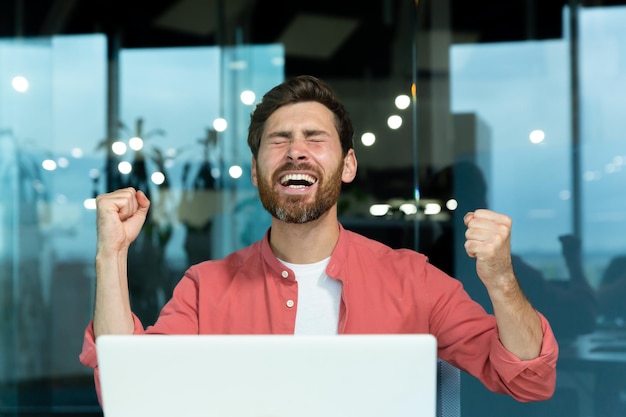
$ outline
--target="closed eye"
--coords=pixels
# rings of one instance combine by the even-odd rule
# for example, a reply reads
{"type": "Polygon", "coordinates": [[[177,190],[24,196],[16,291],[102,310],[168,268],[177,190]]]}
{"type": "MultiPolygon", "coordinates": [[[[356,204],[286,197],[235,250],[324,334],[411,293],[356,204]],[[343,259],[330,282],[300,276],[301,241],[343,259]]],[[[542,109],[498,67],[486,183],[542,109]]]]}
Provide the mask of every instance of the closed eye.
{"type": "Polygon", "coordinates": [[[308,136],[306,140],[310,142],[324,142],[328,140],[328,137],[319,135],[321,136],[315,136],[309,137],[308,136]]]}
{"type": "Polygon", "coordinates": [[[290,141],[290,139],[286,137],[282,136],[275,136],[273,137],[272,137],[267,141],[271,144],[276,144],[276,145],[289,143],[290,141]]]}
{"type": "Polygon", "coordinates": [[[304,132],[304,136],[305,136],[307,141],[317,142],[326,141],[330,139],[331,139],[331,137],[326,131],[322,130],[308,130],[304,132]]]}

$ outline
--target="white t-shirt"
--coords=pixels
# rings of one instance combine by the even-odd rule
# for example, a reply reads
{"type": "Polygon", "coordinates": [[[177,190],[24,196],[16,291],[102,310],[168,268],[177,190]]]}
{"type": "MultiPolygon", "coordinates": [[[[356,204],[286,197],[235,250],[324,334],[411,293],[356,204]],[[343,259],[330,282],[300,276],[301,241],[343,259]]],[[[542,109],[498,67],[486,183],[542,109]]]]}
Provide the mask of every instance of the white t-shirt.
{"type": "Polygon", "coordinates": [[[331,278],[325,273],[330,257],[316,263],[310,264],[293,264],[281,260],[282,263],[294,272],[298,286],[298,296],[295,329],[295,335],[314,335],[337,334],[340,301],[342,286],[340,281],[331,278]]]}

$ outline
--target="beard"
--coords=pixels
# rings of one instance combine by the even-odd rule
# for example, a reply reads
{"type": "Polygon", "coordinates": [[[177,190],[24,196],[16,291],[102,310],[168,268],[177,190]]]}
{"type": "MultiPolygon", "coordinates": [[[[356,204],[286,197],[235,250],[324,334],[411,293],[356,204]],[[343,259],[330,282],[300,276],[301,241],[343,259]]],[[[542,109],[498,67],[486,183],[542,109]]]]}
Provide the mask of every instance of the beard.
{"type": "Polygon", "coordinates": [[[318,219],[337,203],[341,189],[342,183],[341,179],[343,164],[343,159],[341,164],[334,170],[328,178],[323,178],[316,171],[318,189],[312,202],[304,202],[310,196],[285,196],[274,190],[273,185],[278,183],[278,178],[283,171],[290,170],[306,169],[313,170],[310,166],[305,166],[292,164],[288,164],[278,169],[271,180],[268,180],[259,172],[258,188],[260,199],[264,208],[274,217],[286,223],[290,223],[303,224],[318,219]]]}

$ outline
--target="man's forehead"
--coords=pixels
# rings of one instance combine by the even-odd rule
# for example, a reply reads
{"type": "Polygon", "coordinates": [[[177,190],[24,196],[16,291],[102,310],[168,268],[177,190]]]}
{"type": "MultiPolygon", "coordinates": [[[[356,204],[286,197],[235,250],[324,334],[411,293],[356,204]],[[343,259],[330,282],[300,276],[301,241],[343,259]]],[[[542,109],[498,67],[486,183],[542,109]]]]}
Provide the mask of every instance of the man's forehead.
{"type": "Polygon", "coordinates": [[[330,130],[330,133],[336,133],[336,122],[334,113],[321,103],[315,102],[303,102],[282,106],[272,113],[266,122],[264,128],[264,133],[279,131],[301,131],[330,130]]]}

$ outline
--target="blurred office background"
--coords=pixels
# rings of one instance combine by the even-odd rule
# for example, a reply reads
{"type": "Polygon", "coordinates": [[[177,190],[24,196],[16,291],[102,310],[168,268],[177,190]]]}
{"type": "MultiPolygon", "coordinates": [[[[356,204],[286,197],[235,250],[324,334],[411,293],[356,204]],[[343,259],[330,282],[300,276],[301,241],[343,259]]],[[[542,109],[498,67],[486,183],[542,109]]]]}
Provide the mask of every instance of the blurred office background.
{"type": "Polygon", "coordinates": [[[626,1],[532,0],[469,2],[459,0],[285,1],[251,0],[159,0],[151,1],[1,0],[0,5],[0,416],[100,416],[91,371],[78,362],[84,330],[92,315],[94,288],[95,221],[94,196],[129,184],[145,190],[153,201],[150,216],[133,250],[129,272],[133,309],[149,326],[189,264],[222,256],[261,238],[270,222],[250,182],[250,156],[245,137],[250,113],[265,91],[287,78],[306,72],[330,82],[353,116],[359,173],[355,182],[346,186],[339,206],[343,225],[396,247],[412,247],[429,255],[435,264],[464,282],[471,295],[490,309],[471,262],[463,253],[461,216],[467,210],[486,206],[513,218],[512,246],[516,271],[529,298],[552,322],[562,349],[555,398],[542,403],[522,404],[485,390],[470,377],[462,376],[462,416],[561,416],[606,417],[626,415],[626,21],[626,1]]]}

